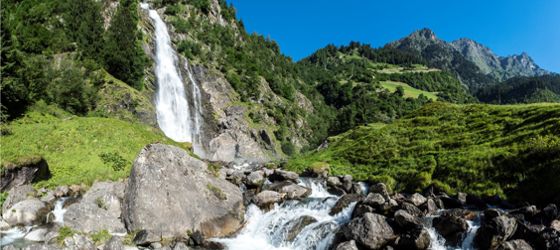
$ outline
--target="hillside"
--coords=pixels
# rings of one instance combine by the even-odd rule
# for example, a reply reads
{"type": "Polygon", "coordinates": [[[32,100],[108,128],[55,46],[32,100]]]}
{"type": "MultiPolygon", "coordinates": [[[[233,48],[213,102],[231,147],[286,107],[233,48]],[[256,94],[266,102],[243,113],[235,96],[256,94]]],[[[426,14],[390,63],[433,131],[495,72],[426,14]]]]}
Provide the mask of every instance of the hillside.
{"type": "Polygon", "coordinates": [[[553,200],[560,201],[557,191],[560,187],[553,176],[557,176],[560,170],[560,141],[557,135],[560,133],[560,105],[544,104],[502,106],[480,105],[458,105],[437,102],[427,105],[413,114],[387,125],[375,124],[360,127],[329,139],[328,147],[291,160],[288,164],[289,169],[301,171],[313,165],[329,165],[332,174],[350,174],[359,179],[386,182],[396,190],[405,190],[412,191],[434,185],[449,192],[461,191],[481,195],[498,195],[515,200],[527,200],[532,202],[543,203],[553,200]],[[540,185],[548,188],[537,194],[532,191],[540,185]]]}
{"type": "Polygon", "coordinates": [[[551,102],[560,102],[560,75],[543,75],[545,76],[533,77],[518,77],[512,78],[503,82],[480,89],[476,95],[483,102],[499,104],[526,103],[551,102]]]}

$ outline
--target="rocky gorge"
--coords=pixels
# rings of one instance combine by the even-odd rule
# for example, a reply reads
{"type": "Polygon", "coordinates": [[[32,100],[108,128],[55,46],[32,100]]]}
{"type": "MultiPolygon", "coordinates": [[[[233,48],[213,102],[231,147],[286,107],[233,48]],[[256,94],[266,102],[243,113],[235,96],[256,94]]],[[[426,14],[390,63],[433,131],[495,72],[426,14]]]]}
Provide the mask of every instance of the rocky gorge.
{"type": "Polygon", "coordinates": [[[141,151],[135,161],[129,179],[115,182],[96,182],[90,187],[77,185],[37,190],[25,182],[11,186],[2,209],[2,249],[423,249],[558,249],[560,245],[560,213],[554,203],[541,208],[532,205],[516,206],[496,197],[483,198],[461,193],[451,196],[433,187],[414,194],[394,193],[382,183],[354,182],[351,176],[330,176],[327,170],[315,168],[300,175],[271,166],[222,164],[198,160],[180,148],[162,144],[149,144],[141,151]]]}

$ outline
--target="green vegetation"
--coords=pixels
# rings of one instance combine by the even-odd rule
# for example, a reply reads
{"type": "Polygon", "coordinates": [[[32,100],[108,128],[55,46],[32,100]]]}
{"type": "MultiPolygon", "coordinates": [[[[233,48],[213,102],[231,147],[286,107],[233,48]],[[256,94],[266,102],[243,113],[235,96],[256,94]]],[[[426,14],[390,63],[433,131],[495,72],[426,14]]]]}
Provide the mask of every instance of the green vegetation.
{"type": "Polygon", "coordinates": [[[384,81],[380,82],[381,86],[385,88],[391,92],[393,92],[397,91],[398,86],[399,87],[403,88],[404,94],[403,92],[404,97],[418,98],[420,95],[424,95],[426,97],[431,100],[437,100],[437,93],[429,92],[417,89],[412,87],[405,83],[400,82],[388,81],[384,81]]]}
{"type": "Polygon", "coordinates": [[[112,236],[108,231],[109,230],[101,230],[101,231],[91,234],[91,238],[93,241],[95,245],[99,245],[108,241],[112,236]]]}
{"type": "Polygon", "coordinates": [[[96,180],[116,179],[126,177],[130,171],[131,165],[141,148],[150,143],[159,142],[186,147],[186,145],[175,143],[168,139],[154,128],[139,124],[109,118],[65,116],[56,117],[51,113],[43,113],[36,111],[30,111],[22,118],[11,122],[8,126],[12,131],[12,135],[2,136],[2,149],[0,154],[3,164],[33,155],[42,155],[47,161],[53,177],[45,181],[41,181],[36,185],[51,187],[59,185],[82,183],[90,184],[96,180]],[[114,152],[118,152],[117,157],[114,152]]]}
{"type": "Polygon", "coordinates": [[[227,195],[219,188],[209,183],[207,185],[208,190],[210,190],[217,198],[221,200],[225,200],[227,199],[227,195]]]}
{"type": "Polygon", "coordinates": [[[58,236],[56,238],[56,242],[60,245],[62,246],[66,238],[71,237],[78,232],[75,231],[68,226],[64,226],[60,228],[58,232],[58,236]]]}
{"type": "Polygon", "coordinates": [[[560,173],[560,105],[542,104],[507,106],[475,105],[456,105],[437,102],[425,106],[413,114],[384,126],[372,125],[362,126],[330,139],[329,148],[295,158],[288,162],[287,167],[292,170],[303,171],[317,162],[328,163],[333,174],[352,174],[356,179],[388,182],[395,190],[415,191],[433,184],[451,193],[461,191],[481,195],[499,195],[513,200],[534,202],[538,204],[560,201],[560,185],[556,178],[560,173]],[[544,190],[540,187],[548,187],[544,190]]]}
{"type": "Polygon", "coordinates": [[[552,102],[560,102],[560,75],[544,75],[546,76],[532,77],[515,77],[498,84],[492,85],[482,88],[477,92],[477,96],[481,101],[489,103],[502,104],[525,103],[552,102]]]}
{"type": "Polygon", "coordinates": [[[8,196],[8,192],[0,192],[0,207],[2,207],[4,202],[5,202],[8,196]]]}

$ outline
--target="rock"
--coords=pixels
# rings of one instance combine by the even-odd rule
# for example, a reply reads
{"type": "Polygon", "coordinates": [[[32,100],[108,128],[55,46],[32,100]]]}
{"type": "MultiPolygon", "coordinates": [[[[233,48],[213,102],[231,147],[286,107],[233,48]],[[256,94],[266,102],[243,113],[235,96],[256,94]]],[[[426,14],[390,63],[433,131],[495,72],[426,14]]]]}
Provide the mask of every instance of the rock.
{"type": "Polygon", "coordinates": [[[356,217],[360,217],[364,214],[368,212],[372,213],[372,212],[380,214],[387,215],[388,210],[386,205],[386,201],[381,194],[377,193],[369,193],[365,199],[361,202],[358,202],[358,203],[355,208],[352,215],[352,218],[356,217]]]}
{"type": "Polygon", "coordinates": [[[550,228],[555,230],[559,232],[560,232],[560,220],[555,220],[551,222],[550,228]]]}
{"type": "Polygon", "coordinates": [[[11,188],[2,206],[2,212],[6,212],[8,208],[19,202],[31,197],[35,197],[36,193],[35,189],[29,184],[25,185],[18,186],[11,188]]]}
{"type": "Polygon", "coordinates": [[[336,250],[359,250],[357,246],[355,241],[354,240],[350,240],[350,241],[343,242],[338,245],[335,249],[336,250]]]}
{"type": "Polygon", "coordinates": [[[40,228],[35,228],[33,229],[28,233],[24,236],[24,239],[28,241],[40,242],[44,242],[46,240],[46,236],[49,231],[47,228],[43,227],[38,227],[40,228]]]}
{"type": "Polygon", "coordinates": [[[372,193],[378,193],[382,195],[385,199],[389,199],[390,198],[390,194],[388,191],[387,186],[383,183],[378,183],[371,186],[369,192],[372,193]]]}
{"type": "Polygon", "coordinates": [[[500,210],[492,208],[488,209],[486,209],[483,213],[483,218],[485,223],[490,223],[492,220],[493,219],[502,215],[502,213],[500,210]]]}
{"type": "Polygon", "coordinates": [[[40,200],[48,204],[51,204],[55,202],[57,198],[56,197],[54,194],[54,191],[50,190],[46,192],[40,197],[40,200]]]}
{"type": "Polygon", "coordinates": [[[259,187],[263,184],[265,180],[264,173],[261,171],[253,171],[255,172],[251,172],[246,178],[246,185],[249,187],[259,187]]]}
{"type": "Polygon", "coordinates": [[[455,198],[450,197],[443,195],[445,196],[440,196],[438,197],[442,202],[445,209],[462,208],[463,206],[462,202],[459,200],[455,198]]]}
{"type": "Polygon", "coordinates": [[[393,230],[388,223],[386,217],[382,215],[371,213],[365,213],[362,217],[358,217],[351,220],[348,224],[344,226],[342,230],[346,238],[354,240],[361,245],[369,249],[380,249],[396,238],[393,230]]]}
{"type": "Polygon", "coordinates": [[[456,215],[450,213],[444,212],[440,216],[433,219],[433,226],[436,230],[446,241],[451,246],[458,246],[463,239],[465,234],[469,227],[467,222],[462,218],[456,215]]]}
{"type": "Polygon", "coordinates": [[[413,204],[413,205],[417,207],[427,202],[427,199],[425,197],[418,193],[413,193],[408,199],[409,202],[413,204]]]}
{"type": "Polygon", "coordinates": [[[534,217],[539,212],[536,206],[532,205],[528,206],[526,206],[516,209],[509,211],[509,214],[514,215],[518,215],[522,216],[521,219],[528,220],[534,217]]]}
{"type": "Polygon", "coordinates": [[[134,237],[133,242],[136,245],[143,246],[147,246],[151,244],[151,243],[158,242],[162,240],[162,236],[160,232],[158,232],[151,230],[139,230],[134,237]]]}
{"type": "Polygon", "coordinates": [[[88,238],[87,237],[80,234],[74,234],[74,235],[65,239],[64,240],[64,246],[65,246],[69,249],[90,250],[96,250],[96,248],[93,242],[88,238]]]}
{"type": "Polygon", "coordinates": [[[312,190],[308,188],[295,184],[292,184],[284,186],[278,190],[280,193],[285,194],[286,199],[301,199],[305,198],[310,195],[312,190]]]}
{"type": "Polygon", "coordinates": [[[406,230],[415,229],[419,229],[423,227],[422,221],[417,217],[415,217],[411,215],[407,212],[403,210],[399,210],[395,212],[394,217],[394,218],[397,223],[401,228],[406,230]]]}
{"type": "Polygon", "coordinates": [[[116,236],[112,236],[104,245],[103,250],[124,250],[125,248],[121,238],[116,236]]]}
{"type": "Polygon", "coordinates": [[[12,226],[21,225],[27,225],[40,224],[43,222],[46,215],[49,211],[46,204],[35,198],[31,198],[17,203],[12,206],[3,214],[3,218],[8,224],[12,226]]]}
{"type": "Polygon", "coordinates": [[[142,149],[135,161],[125,189],[123,209],[123,219],[129,232],[137,230],[151,230],[165,238],[183,236],[187,230],[194,231],[201,231],[205,237],[222,237],[230,235],[241,227],[244,213],[243,198],[241,191],[238,187],[225,180],[217,178],[207,171],[207,164],[188,155],[188,153],[178,147],[160,144],[151,144],[142,149]]]}
{"type": "Polygon", "coordinates": [[[413,216],[418,217],[423,216],[423,214],[421,210],[414,205],[410,203],[406,202],[402,202],[400,205],[400,209],[404,210],[413,216]]]}
{"type": "Polygon", "coordinates": [[[173,245],[173,250],[189,250],[188,246],[183,242],[176,242],[174,246],[173,245]]]}
{"type": "Polygon", "coordinates": [[[457,198],[456,198],[462,205],[463,207],[467,202],[467,194],[462,192],[458,192],[457,194],[457,198]]]}
{"type": "Polygon", "coordinates": [[[260,207],[265,209],[269,209],[273,204],[278,203],[283,200],[284,196],[284,195],[274,191],[268,190],[266,190],[259,193],[254,197],[254,201],[256,205],[260,207]]]}
{"type": "Polygon", "coordinates": [[[532,250],[533,248],[525,241],[521,239],[516,239],[518,240],[513,240],[502,243],[497,249],[498,250],[532,250]]]}
{"type": "Polygon", "coordinates": [[[510,238],[515,233],[517,228],[517,224],[516,219],[509,217],[505,215],[501,215],[490,220],[489,222],[487,218],[477,232],[474,241],[477,247],[484,249],[495,249],[510,238]]]}
{"type": "Polygon", "coordinates": [[[437,212],[438,208],[435,202],[432,198],[428,198],[426,202],[427,203],[425,203],[419,207],[425,214],[432,214],[436,212],[437,212]]]}
{"type": "Polygon", "coordinates": [[[67,196],[69,194],[69,190],[68,186],[59,186],[55,189],[54,193],[56,197],[60,197],[67,196]]]}
{"type": "Polygon", "coordinates": [[[429,232],[423,228],[418,228],[411,231],[402,234],[396,241],[396,245],[397,249],[416,250],[425,250],[429,248],[431,243],[429,232]]]}
{"type": "Polygon", "coordinates": [[[226,177],[226,181],[227,180],[234,184],[238,186],[244,183],[243,182],[243,181],[246,177],[243,171],[233,171],[231,174],[226,177]]]}
{"type": "Polygon", "coordinates": [[[330,215],[334,215],[337,214],[354,202],[358,202],[362,200],[364,198],[360,195],[354,194],[347,194],[338,199],[338,200],[335,204],[331,209],[329,213],[330,215]]]}
{"type": "Polygon", "coordinates": [[[2,219],[0,219],[0,231],[8,230],[11,226],[6,222],[2,219]]]}
{"type": "Polygon", "coordinates": [[[546,228],[540,232],[536,242],[537,248],[538,249],[546,249],[555,250],[560,249],[560,232],[552,229],[550,228],[546,228]]]}
{"type": "Polygon", "coordinates": [[[329,173],[329,164],[324,162],[316,162],[311,165],[303,174],[303,176],[307,177],[318,178],[327,178],[327,177],[329,173]]]}
{"type": "Polygon", "coordinates": [[[3,163],[3,169],[0,175],[0,192],[4,192],[14,187],[29,184],[33,182],[44,180],[50,178],[50,172],[46,160],[41,157],[36,156],[18,160],[19,161],[15,163],[9,162],[3,163]]]}
{"type": "Polygon", "coordinates": [[[327,179],[326,184],[327,182],[327,186],[332,187],[337,187],[342,186],[342,182],[340,181],[339,177],[335,176],[329,176],[327,179]]]}
{"type": "Polygon", "coordinates": [[[347,192],[351,192],[352,186],[352,179],[353,179],[351,175],[345,175],[341,177],[342,186],[345,191],[347,192]]]}
{"type": "Polygon", "coordinates": [[[285,240],[289,241],[293,241],[304,228],[310,224],[317,222],[318,221],[314,218],[310,216],[304,215],[295,220],[291,222],[287,225],[288,231],[285,240]]]}
{"type": "Polygon", "coordinates": [[[280,169],[276,169],[273,174],[268,177],[271,182],[282,181],[291,181],[295,183],[297,183],[299,176],[297,173],[289,171],[282,170],[280,169]]]}
{"type": "Polygon", "coordinates": [[[364,200],[364,203],[371,206],[376,207],[381,207],[386,201],[382,194],[376,193],[369,193],[364,200]]]}
{"type": "Polygon", "coordinates": [[[124,197],[124,190],[125,184],[120,182],[96,182],[83,196],[80,201],[67,206],[67,210],[64,216],[64,224],[80,232],[89,233],[98,232],[103,230],[107,230],[112,234],[116,233],[121,234],[126,233],[126,229],[121,219],[122,214],[121,207],[121,201],[124,197]]]}

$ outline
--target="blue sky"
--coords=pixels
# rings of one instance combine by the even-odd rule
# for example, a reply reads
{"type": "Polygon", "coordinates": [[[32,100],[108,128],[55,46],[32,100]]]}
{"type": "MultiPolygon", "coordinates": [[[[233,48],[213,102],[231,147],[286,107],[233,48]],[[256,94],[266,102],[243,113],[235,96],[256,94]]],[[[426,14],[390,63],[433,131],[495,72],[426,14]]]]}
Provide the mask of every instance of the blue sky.
{"type": "Polygon", "coordinates": [[[450,41],[463,37],[471,38],[487,46],[499,55],[519,54],[525,50],[542,68],[560,73],[560,0],[411,0],[407,1],[363,0],[227,0],[237,8],[237,17],[242,19],[248,31],[262,34],[278,42],[283,53],[297,60],[330,43],[341,45],[353,40],[371,44],[375,47],[381,46],[388,42],[401,38],[416,30],[427,27],[433,30],[440,39],[450,41]]]}

